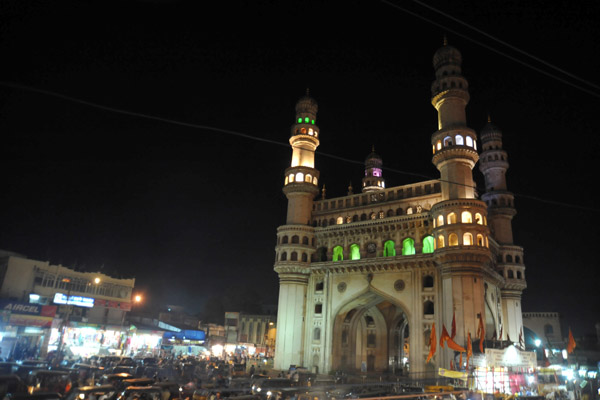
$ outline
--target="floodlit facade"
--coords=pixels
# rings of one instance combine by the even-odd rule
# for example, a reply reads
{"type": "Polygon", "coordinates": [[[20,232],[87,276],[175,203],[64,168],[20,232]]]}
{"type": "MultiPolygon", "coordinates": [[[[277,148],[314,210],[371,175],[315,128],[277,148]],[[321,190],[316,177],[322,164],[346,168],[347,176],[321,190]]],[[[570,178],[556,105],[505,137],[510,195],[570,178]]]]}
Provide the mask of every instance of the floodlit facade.
{"type": "Polygon", "coordinates": [[[431,331],[435,324],[438,339],[444,325],[449,332],[454,318],[456,329],[455,342],[465,347],[468,333],[476,340],[479,325],[485,326],[485,337],[517,340],[522,335],[521,294],[526,287],[523,249],[513,243],[511,220],[515,214],[513,195],[508,191],[505,174],[509,167],[500,129],[488,122],[479,135],[466,125],[465,108],[469,100],[468,82],[461,74],[462,56],[455,48],[445,45],[436,52],[433,59],[436,76],[431,88],[433,105],[438,112],[438,130],[431,135],[432,161],[440,173],[440,179],[393,187],[386,187],[382,158],[374,151],[366,157],[361,193],[353,194],[351,186],[347,196],[328,199],[324,190],[318,199],[320,171],[315,168],[314,157],[322,136],[316,121],[318,105],[308,94],[298,101],[289,141],[293,149],[291,164],[285,171],[283,191],[288,199],[287,220],[277,231],[275,270],[280,280],[275,361],[275,369],[286,369],[293,364],[324,373],[340,369],[351,371],[384,371],[408,373],[431,373],[458,360],[458,354],[448,349],[438,350],[428,364],[431,331]],[[485,179],[486,191],[480,197],[476,194],[472,171],[478,162],[485,179]]]}

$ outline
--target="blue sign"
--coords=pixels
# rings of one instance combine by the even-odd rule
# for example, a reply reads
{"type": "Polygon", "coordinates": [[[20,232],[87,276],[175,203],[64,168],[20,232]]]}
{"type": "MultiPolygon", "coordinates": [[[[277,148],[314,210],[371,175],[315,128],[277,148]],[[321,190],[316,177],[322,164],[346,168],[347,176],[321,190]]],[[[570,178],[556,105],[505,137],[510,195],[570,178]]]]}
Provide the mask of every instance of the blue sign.
{"type": "Polygon", "coordinates": [[[179,332],[166,332],[163,334],[163,338],[166,339],[185,340],[204,341],[206,337],[205,332],[198,330],[182,330],[179,332]]]}
{"type": "Polygon", "coordinates": [[[94,306],[94,298],[79,296],[72,295],[68,297],[64,294],[60,293],[56,293],[54,299],[54,303],[59,304],[63,304],[72,305],[91,308],[94,306]]]}

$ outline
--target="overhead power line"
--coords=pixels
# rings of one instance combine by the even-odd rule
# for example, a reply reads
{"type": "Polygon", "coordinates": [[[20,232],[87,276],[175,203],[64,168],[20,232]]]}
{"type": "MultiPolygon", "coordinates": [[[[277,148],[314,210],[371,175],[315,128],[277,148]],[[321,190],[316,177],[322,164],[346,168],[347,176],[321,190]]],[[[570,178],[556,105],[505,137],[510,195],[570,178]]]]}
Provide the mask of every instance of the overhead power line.
{"type": "MultiPolygon", "coordinates": [[[[290,144],[235,131],[200,124],[190,123],[162,117],[136,112],[121,109],[114,107],[107,106],[66,95],[56,92],[11,82],[4,81],[0,81],[0,86],[3,86],[24,91],[38,93],[95,108],[124,115],[147,119],[189,128],[207,130],[218,132],[270,144],[291,148],[290,144]]],[[[533,196],[513,193],[514,197],[520,197],[551,204],[590,211],[600,212],[600,209],[590,208],[572,204],[564,203],[533,196]]],[[[477,190],[477,187],[455,182],[440,179],[417,173],[405,171],[393,168],[386,168],[387,171],[405,175],[454,184],[473,188],[477,190]]],[[[316,152],[317,155],[326,157],[354,164],[364,165],[363,161],[354,160],[323,152],[316,152]]]]}
{"type": "Polygon", "coordinates": [[[600,86],[592,82],[579,77],[542,59],[534,55],[508,43],[488,33],[453,16],[419,0],[411,0],[418,4],[466,27],[509,48],[534,60],[569,77],[594,88],[600,91],[600,86]]]}
{"type": "Polygon", "coordinates": [[[537,67],[525,61],[515,57],[475,39],[450,28],[447,26],[432,20],[417,13],[391,2],[387,0],[380,0],[384,3],[392,7],[400,10],[413,16],[423,20],[444,30],[464,39],[483,47],[491,51],[507,58],[517,63],[527,67],[535,71],[547,76],[586,93],[596,98],[600,98],[600,94],[594,91],[569,81],[554,74],[537,67]]]}

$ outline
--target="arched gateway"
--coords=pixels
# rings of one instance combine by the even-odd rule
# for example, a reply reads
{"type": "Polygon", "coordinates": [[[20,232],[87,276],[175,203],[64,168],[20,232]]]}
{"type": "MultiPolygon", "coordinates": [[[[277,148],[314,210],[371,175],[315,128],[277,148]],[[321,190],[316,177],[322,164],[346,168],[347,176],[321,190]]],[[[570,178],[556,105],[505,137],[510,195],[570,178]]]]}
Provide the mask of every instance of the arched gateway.
{"type": "Polygon", "coordinates": [[[408,316],[402,308],[372,291],[350,301],[340,309],[335,318],[332,339],[332,366],[333,370],[354,371],[385,371],[402,372],[407,370],[408,366],[409,343],[408,316]]]}

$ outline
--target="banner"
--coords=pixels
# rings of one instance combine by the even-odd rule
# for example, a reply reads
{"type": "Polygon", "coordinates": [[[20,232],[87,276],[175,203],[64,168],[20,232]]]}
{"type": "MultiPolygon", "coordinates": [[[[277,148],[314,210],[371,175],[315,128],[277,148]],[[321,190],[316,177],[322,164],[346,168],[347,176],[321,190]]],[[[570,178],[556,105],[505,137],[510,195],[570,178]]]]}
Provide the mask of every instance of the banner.
{"type": "Polygon", "coordinates": [[[454,371],[442,368],[439,368],[438,375],[449,378],[456,379],[467,380],[468,376],[468,372],[454,371]]]}
{"type": "Polygon", "coordinates": [[[57,306],[50,306],[46,305],[23,303],[4,299],[0,301],[0,306],[3,314],[3,318],[8,318],[8,324],[18,326],[50,327],[57,310],[57,306]]]}

